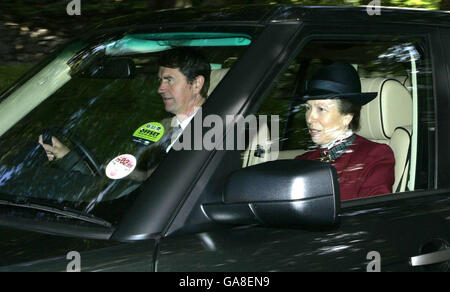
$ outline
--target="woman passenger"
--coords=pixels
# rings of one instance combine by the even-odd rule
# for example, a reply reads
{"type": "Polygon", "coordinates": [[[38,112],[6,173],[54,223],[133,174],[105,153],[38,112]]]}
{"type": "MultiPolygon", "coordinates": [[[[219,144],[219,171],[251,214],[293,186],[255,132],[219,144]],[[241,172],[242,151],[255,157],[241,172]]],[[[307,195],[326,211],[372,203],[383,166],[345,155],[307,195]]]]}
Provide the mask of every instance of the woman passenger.
{"type": "Polygon", "coordinates": [[[299,159],[318,160],[330,163],[336,168],[339,180],[341,201],[391,193],[394,180],[394,169],[395,161],[393,153],[389,146],[373,142],[354,133],[358,130],[361,107],[375,98],[378,93],[361,93],[361,85],[359,77],[356,71],[350,64],[342,63],[337,63],[323,67],[314,74],[307,91],[303,98],[306,103],[306,121],[312,140],[318,147],[295,158],[299,159]]]}

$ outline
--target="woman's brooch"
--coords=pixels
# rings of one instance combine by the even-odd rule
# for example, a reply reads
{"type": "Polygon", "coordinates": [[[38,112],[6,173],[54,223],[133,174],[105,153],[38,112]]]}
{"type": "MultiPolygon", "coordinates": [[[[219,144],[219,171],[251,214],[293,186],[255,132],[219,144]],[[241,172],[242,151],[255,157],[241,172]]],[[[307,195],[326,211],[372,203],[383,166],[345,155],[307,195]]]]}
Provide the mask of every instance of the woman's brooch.
{"type": "Polygon", "coordinates": [[[329,162],[327,163],[332,162],[335,160],[332,160],[330,155],[329,154],[321,157],[320,156],[320,161],[323,162],[329,162]]]}

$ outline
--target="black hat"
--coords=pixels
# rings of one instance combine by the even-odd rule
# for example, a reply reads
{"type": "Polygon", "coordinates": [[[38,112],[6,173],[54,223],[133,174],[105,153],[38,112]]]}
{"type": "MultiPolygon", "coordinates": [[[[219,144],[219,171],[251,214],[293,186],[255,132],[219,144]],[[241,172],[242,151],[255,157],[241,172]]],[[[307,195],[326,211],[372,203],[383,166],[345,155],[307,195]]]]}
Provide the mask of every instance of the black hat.
{"type": "Polygon", "coordinates": [[[315,73],[308,85],[307,91],[303,97],[303,101],[319,99],[346,99],[354,103],[365,105],[377,96],[377,92],[363,93],[361,91],[361,83],[358,74],[352,65],[345,63],[335,63],[328,66],[324,66],[315,73]]]}

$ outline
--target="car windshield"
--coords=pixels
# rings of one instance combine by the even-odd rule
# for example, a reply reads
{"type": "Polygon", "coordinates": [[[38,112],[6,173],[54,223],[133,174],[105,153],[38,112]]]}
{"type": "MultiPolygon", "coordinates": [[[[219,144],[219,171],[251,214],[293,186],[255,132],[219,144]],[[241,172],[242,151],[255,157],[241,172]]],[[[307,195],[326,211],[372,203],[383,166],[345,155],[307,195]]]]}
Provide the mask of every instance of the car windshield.
{"type": "MultiPolygon", "coordinates": [[[[30,78],[19,83],[0,98],[0,201],[7,202],[33,201],[48,206],[57,206],[96,216],[114,224],[118,222],[123,212],[139,191],[143,180],[133,176],[137,165],[144,163],[154,170],[166,155],[167,151],[155,151],[150,155],[142,155],[146,149],[170,134],[163,121],[173,118],[166,110],[159,92],[158,59],[165,52],[182,47],[191,47],[202,53],[210,64],[212,71],[230,69],[251,42],[251,34],[246,31],[218,31],[217,27],[210,31],[172,31],[168,32],[128,34],[95,41],[78,41],[70,44],[51,60],[46,62],[39,71],[30,78]],[[48,155],[41,144],[47,144],[53,147],[64,147],[70,151],[63,159],[56,159],[48,155]]],[[[211,81],[210,93],[216,84],[211,81]]]]}

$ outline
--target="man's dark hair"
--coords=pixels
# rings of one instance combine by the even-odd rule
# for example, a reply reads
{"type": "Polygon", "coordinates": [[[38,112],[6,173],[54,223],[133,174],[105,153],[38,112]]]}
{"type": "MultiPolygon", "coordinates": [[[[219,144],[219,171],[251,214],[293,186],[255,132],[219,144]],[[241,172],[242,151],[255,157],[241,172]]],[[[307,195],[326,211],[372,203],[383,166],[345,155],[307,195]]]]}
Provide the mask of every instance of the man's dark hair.
{"type": "Polygon", "coordinates": [[[338,109],[339,111],[342,115],[351,114],[353,115],[352,121],[350,122],[349,127],[353,132],[356,132],[360,127],[360,113],[362,105],[354,103],[346,99],[337,99],[338,109]]]}
{"type": "Polygon", "coordinates": [[[159,66],[175,69],[179,69],[182,74],[186,76],[188,83],[192,83],[196,77],[200,76],[200,75],[204,77],[204,83],[200,93],[206,99],[209,87],[211,69],[209,63],[203,55],[197,50],[189,48],[177,48],[164,52],[162,56],[159,58],[158,65],[159,66]]]}

